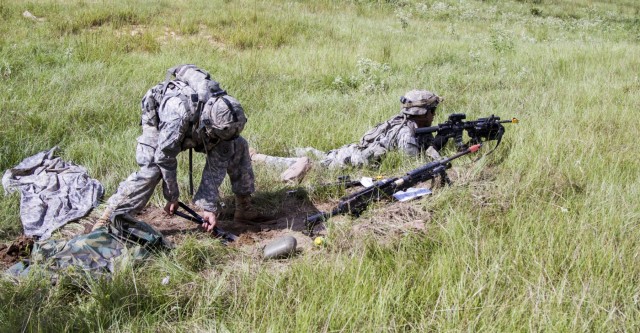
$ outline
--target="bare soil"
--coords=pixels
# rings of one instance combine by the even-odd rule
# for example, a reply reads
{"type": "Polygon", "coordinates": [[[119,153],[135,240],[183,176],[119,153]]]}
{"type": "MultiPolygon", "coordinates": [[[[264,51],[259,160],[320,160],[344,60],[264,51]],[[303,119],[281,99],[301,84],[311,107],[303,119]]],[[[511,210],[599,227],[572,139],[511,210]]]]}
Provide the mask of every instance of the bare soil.
{"type": "MultiPolygon", "coordinates": [[[[297,243],[296,252],[302,253],[319,249],[313,244],[313,239],[302,231],[306,231],[305,220],[307,216],[323,211],[330,211],[336,203],[326,203],[314,205],[303,190],[293,193],[271,193],[254,199],[254,206],[263,214],[271,217],[269,221],[258,223],[234,223],[233,218],[234,206],[232,198],[227,199],[218,219],[218,227],[223,230],[238,235],[238,240],[226,244],[254,257],[262,257],[262,248],[284,236],[293,236],[297,243]]],[[[425,232],[425,222],[431,219],[431,213],[418,208],[410,202],[404,203],[383,201],[373,215],[359,217],[356,224],[351,219],[351,235],[357,238],[364,235],[373,236],[383,243],[406,233],[425,232]]],[[[134,217],[145,222],[164,235],[166,240],[175,245],[180,245],[187,236],[196,234],[201,235],[206,234],[199,224],[175,215],[169,216],[159,207],[148,206],[134,217]]],[[[0,245],[0,271],[5,269],[21,259],[27,258],[33,243],[32,239],[21,236],[10,244],[0,245]]],[[[77,235],[90,232],[94,223],[101,212],[93,211],[90,215],[75,223],[69,223],[54,234],[54,238],[69,239],[77,235]]],[[[314,237],[326,235],[325,225],[321,223],[314,228],[314,237]]],[[[344,223],[347,218],[339,217],[331,220],[336,223],[344,223]]],[[[193,209],[196,205],[188,204],[193,209]]],[[[355,191],[361,188],[351,189],[355,191]]]]}
{"type": "Polygon", "coordinates": [[[0,244],[0,269],[6,268],[12,265],[16,262],[20,260],[28,258],[33,247],[34,241],[31,237],[21,236],[9,244],[0,244]]]}
{"type": "MultiPolygon", "coordinates": [[[[233,221],[233,205],[222,211],[217,226],[224,231],[232,233],[239,237],[235,242],[228,243],[228,246],[255,253],[256,249],[261,250],[264,246],[277,239],[284,236],[292,236],[296,238],[298,251],[304,251],[313,247],[312,239],[302,232],[306,229],[304,223],[307,216],[319,211],[310,201],[294,197],[285,197],[283,201],[276,207],[261,208],[257,205],[260,212],[272,219],[258,223],[237,223],[233,221]]],[[[135,217],[148,223],[165,236],[168,241],[176,245],[180,244],[185,237],[190,234],[205,232],[199,224],[185,219],[176,215],[169,216],[159,207],[147,207],[135,217]]],[[[321,236],[325,230],[320,226],[315,229],[316,234],[321,236]]]]}

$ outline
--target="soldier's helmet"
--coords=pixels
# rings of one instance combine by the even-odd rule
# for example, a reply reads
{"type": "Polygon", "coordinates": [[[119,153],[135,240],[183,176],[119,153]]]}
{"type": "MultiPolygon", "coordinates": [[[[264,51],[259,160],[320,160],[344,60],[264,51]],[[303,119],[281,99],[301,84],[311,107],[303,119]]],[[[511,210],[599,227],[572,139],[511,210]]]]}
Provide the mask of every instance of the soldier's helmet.
{"type": "Polygon", "coordinates": [[[422,90],[411,90],[399,99],[402,104],[402,108],[401,112],[407,115],[411,115],[415,116],[424,115],[429,111],[434,111],[438,105],[443,99],[430,91],[422,90]]]}
{"type": "Polygon", "coordinates": [[[247,121],[244,111],[240,103],[233,97],[228,95],[224,95],[210,98],[203,108],[200,118],[200,128],[204,130],[208,138],[226,141],[232,140],[238,137],[244,128],[247,121]]]}

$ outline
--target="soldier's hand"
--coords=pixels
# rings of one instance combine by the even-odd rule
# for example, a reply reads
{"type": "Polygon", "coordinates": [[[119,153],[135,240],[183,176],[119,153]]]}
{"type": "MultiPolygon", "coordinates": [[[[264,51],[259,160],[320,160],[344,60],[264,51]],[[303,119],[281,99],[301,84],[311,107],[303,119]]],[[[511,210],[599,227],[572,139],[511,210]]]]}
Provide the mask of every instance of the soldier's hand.
{"type": "Polygon", "coordinates": [[[212,232],[217,223],[217,217],[215,212],[204,211],[202,215],[203,220],[204,222],[201,226],[208,232],[212,232]]]}
{"type": "Polygon", "coordinates": [[[178,207],[179,206],[178,201],[168,201],[165,206],[164,209],[165,212],[170,215],[174,215],[173,214],[178,207]]]}

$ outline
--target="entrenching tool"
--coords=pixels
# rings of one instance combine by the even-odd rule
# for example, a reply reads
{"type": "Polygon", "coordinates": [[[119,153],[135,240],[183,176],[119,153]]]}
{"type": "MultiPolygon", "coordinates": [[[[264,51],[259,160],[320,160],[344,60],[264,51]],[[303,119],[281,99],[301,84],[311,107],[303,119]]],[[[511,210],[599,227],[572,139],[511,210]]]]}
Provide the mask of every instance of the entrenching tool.
{"type": "MultiPolygon", "coordinates": [[[[203,218],[192,209],[185,204],[179,201],[179,207],[186,211],[191,215],[188,215],[178,210],[174,211],[174,214],[188,220],[199,224],[203,224],[204,222],[203,218]]],[[[220,238],[223,242],[223,243],[232,242],[238,239],[238,236],[233,234],[229,232],[224,231],[217,226],[213,228],[213,233],[216,238],[220,238]]]]}

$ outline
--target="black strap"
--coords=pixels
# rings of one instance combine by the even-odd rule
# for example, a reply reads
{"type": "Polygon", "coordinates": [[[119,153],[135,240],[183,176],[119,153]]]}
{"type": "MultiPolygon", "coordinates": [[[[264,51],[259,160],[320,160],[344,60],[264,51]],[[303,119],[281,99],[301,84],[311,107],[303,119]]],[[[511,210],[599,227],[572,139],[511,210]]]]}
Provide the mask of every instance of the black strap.
{"type": "Polygon", "coordinates": [[[238,122],[237,114],[236,113],[234,108],[230,101],[223,96],[219,96],[218,99],[222,99],[223,101],[226,105],[231,113],[233,118],[233,122],[238,122]]]}

